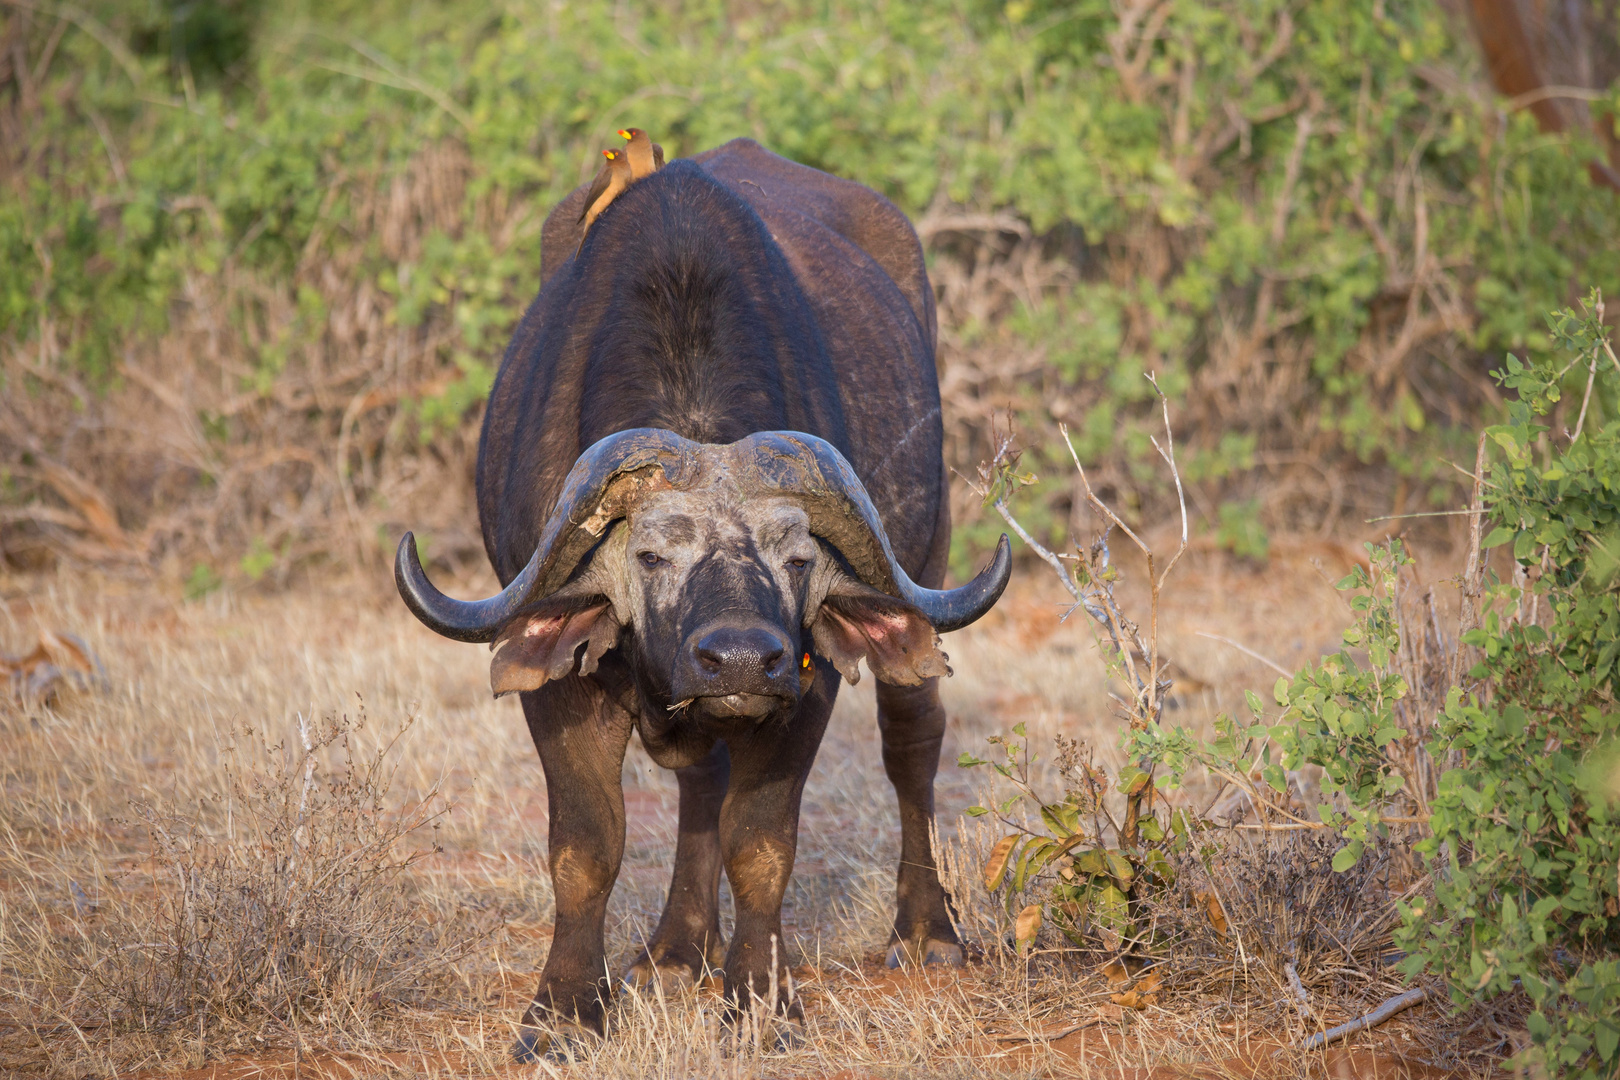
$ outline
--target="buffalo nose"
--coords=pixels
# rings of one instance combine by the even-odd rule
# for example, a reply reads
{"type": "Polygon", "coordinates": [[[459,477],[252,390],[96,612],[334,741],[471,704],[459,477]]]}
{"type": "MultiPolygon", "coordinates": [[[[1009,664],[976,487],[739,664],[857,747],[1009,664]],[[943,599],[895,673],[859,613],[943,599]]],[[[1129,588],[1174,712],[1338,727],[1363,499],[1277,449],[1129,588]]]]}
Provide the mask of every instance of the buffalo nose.
{"type": "Polygon", "coordinates": [[[787,643],[778,634],[762,628],[739,629],[721,627],[704,634],[694,646],[700,670],[712,677],[726,675],[746,677],[762,675],[768,678],[776,675],[788,652],[787,643]]]}

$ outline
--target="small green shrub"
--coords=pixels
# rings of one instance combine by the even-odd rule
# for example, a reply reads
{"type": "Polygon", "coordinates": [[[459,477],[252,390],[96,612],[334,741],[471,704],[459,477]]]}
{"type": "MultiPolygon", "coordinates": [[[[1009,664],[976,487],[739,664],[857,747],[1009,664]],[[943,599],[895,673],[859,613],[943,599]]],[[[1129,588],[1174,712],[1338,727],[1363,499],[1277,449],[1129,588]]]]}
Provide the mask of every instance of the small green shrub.
{"type": "Polygon", "coordinates": [[[1493,524],[1487,546],[1511,545],[1515,561],[1539,575],[1489,589],[1483,624],[1463,637],[1479,653],[1466,684],[1449,692],[1435,738],[1435,753],[1459,761],[1441,776],[1424,851],[1436,869],[1434,898],[1407,904],[1400,942],[1411,954],[1407,970],[1444,973],[1458,1005],[1521,988],[1531,999],[1529,1063],[1555,1076],[1610,1077],[1620,1068],[1620,972],[1614,959],[1620,943],[1620,824],[1612,807],[1614,756],[1620,721],[1615,699],[1615,660],[1620,651],[1620,591],[1614,555],[1620,522],[1620,426],[1611,419],[1620,388],[1620,365],[1607,341],[1600,296],[1594,292],[1582,315],[1566,309],[1548,318],[1549,333],[1562,355],[1510,362],[1497,375],[1516,394],[1505,421],[1486,430],[1500,454],[1491,467],[1485,495],[1493,524]],[[1562,378],[1571,371],[1584,372],[1583,405],[1574,431],[1556,432],[1537,422],[1560,399],[1562,378]]]}
{"type": "MultiPolygon", "coordinates": [[[[1338,652],[1275,683],[1275,719],[1257,694],[1248,693],[1249,721],[1218,717],[1212,739],[1152,720],[1122,726],[1121,745],[1131,762],[1116,785],[1127,794],[1155,774],[1160,787],[1175,788],[1198,769],[1244,793],[1260,818],[1336,829],[1342,843],[1331,862],[1339,874],[1353,870],[1381,840],[1415,836],[1432,887],[1398,903],[1397,943],[1406,975],[1440,975],[1458,1009],[1521,991],[1533,1008],[1526,1020],[1531,1045],[1518,1061],[1538,1075],[1587,1078],[1620,1074],[1620,818],[1620,710],[1615,699],[1620,643],[1620,362],[1609,342],[1601,295],[1594,290],[1581,313],[1562,309],[1546,319],[1555,354],[1508,360],[1495,376],[1516,398],[1478,444],[1482,548],[1508,547],[1519,569],[1510,583],[1471,568],[1461,583],[1463,605],[1456,632],[1447,636],[1431,608],[1423,625],[1402,604],[1399,581],[1410,562],[1399,541],[1368,546],[1369,562],[1339,581],[1356,616],[1338,652]],[[1291,799],[1290,770],[1320,766],[1320,803],[1302,810],[1291,799]],[[1539,421],[1574,394],[1581,403],[1559,433],[1539,421]],[[1421,656],[1412,639],[1432,634],[1421,656]]],[[[995,812],[1004,820],[1020,799],[1038,806],[1044,829],[1007,845],[1010,893],[1047,867],[1058,867],[1044,898],[1059,916],[1081,900],[1118,934],[1131,931],[1132,885],[1166,833],[1160,825],[1101,857],[1092,875],[1067,855],[1083,841],[1074,792],[1057,804],[1044,803],[1027,783],[1028,751],[1004,742],[1008,760],[993,766],[1016,790],[995,812]]],[[[962,765],[989,764],[965,754],[962,765]]]]}

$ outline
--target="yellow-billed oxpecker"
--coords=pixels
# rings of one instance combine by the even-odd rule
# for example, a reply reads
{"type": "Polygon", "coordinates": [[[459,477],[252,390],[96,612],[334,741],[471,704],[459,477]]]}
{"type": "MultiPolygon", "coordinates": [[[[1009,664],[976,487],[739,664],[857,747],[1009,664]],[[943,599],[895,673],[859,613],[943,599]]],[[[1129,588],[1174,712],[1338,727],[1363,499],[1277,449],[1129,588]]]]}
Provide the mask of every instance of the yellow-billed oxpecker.
{"type": "Polygon", "coordinates": [[[580,243],[582,247],[584,237],[598,216],[628,187],[632,177],[632,171],[627,153],[622,151],[603,151],[606,162],[593,181],[585,200],[580,219],[583,224],[580,243]]]}
{"type": "Polygon", "coordinates": [[[624,149],[629,158],[632,181],[640,180],[664,166],[663,150],[660,145],[653,143],[645,131],[638,128],[620,129],[617,134],[628,141],[624,149]]]}

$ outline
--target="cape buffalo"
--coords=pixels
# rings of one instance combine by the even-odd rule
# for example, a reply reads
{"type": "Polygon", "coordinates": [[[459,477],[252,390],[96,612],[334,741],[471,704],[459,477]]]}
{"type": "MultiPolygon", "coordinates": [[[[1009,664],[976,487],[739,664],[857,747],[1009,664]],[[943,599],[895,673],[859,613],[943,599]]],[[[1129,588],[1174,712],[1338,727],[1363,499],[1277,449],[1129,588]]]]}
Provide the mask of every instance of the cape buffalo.
{"type": "Polygon", "coordinates": [[[429,628],[458,641],[493,642],[492,689],[518,693],[547,778],[556,916],[554,940],[516,1052],[524,1058],[537,1049],[537,1027],[604,1029],[604,910],[620,866],[626,829],[620,765],[633,729],[658,764],[678,771],[680,824],[671,886],[660,922],[626,979],[688,985],[715,964],[734,1002],[758,995],[793,1022],[781,946],[781,905],[795,857],[800,797],[840,684],[863,658],[876,679],[884,765],[897,793],[903,833],[890,964],[962,962],[930,846],[934,778],[945,724],[936,678],[949,672],[936,635],[979,619],[1004,590],[1011,560],[1005,535],[989,568],[963,587],[942,591],[950,533],[935,360],[936,317],[919,241],[905,217],[881,195],[738,140],[636,181],[600,215],[574,257],[583,187],[555,207],[544,226],[543,288],[515,331],[488,400],[476,475],[483,542],[505,590],[481,602],[451,600],[428,583],[408,534],[399,548],[395,575],[406,604],[429,628]],[[735,895],[735,933],[721,945],[717,884],[723,867],[735,895]]]}

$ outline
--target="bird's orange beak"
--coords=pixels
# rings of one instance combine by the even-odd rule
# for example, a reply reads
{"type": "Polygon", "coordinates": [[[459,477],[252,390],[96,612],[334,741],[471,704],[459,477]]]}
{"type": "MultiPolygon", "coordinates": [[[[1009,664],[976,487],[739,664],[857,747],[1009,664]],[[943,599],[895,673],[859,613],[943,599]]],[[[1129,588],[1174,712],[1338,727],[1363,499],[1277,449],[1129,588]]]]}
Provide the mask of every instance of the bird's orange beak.
{"type": "Polygon", "coordinates": [[[629,140],[634,138],[628,130],[620,129],[616,133],[624,139],[629,140]]]}
{"type": "Polygon", "coordinates": [[[616,157],[616,153],[611,150],[604,150],[602,152],[605,158],[611,161],[616,157]]]}

